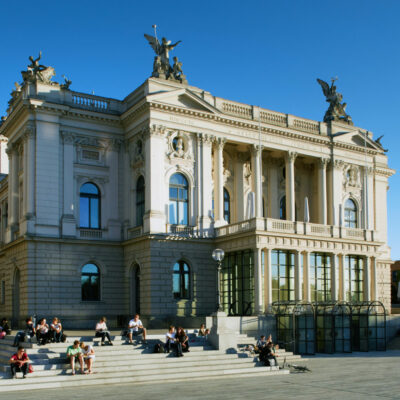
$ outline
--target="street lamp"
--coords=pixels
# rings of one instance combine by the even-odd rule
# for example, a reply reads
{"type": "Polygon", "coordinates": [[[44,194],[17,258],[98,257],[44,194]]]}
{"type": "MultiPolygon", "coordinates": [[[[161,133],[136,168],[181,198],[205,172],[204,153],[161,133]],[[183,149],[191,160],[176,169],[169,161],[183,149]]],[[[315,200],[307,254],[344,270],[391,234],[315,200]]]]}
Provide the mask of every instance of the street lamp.
{"type": "Polygon", "coordinates": [[[215,249],[212,254],[212,258],[218,263],[217,266],[217,312],[219,312],[223,311],[221,304],[220,289],[221,283],[220,281],[221,265],[224,258],[224,251],[221,249],[215,249]]]}

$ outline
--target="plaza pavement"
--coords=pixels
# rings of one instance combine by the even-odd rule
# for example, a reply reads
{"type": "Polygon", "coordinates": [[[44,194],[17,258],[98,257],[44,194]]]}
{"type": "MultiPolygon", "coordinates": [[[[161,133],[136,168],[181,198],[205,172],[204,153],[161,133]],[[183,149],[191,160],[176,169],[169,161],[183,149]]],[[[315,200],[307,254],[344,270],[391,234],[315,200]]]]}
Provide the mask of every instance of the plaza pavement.
{"type": "Polygon", "coordinates": [[[167,384],[158,384],[154,381],[150,384],[140,385],[129,384],[121,385],[100,385],[96,387],[73,387],[64,390],[52,389],[15,393],[2,393],[0,398],[16,400],[48,400],[56,398],[58,400],[68,399],[97,400],[108,399],[128,400],[137,399],[146,400],[171,399],[175,400],[186,399],[216,400],[221,399],[243,399],[247,400],[270,399],[339,399],[343,400],[362,399],[400,399],[400,350],[391,350],[386,352],[354,353],[346,355],[323,355],[311,356],[305,364],[313,371],[308,373],[294,373],[290,375],[262,378],[232,378],[200,380],[189,382],[171,382],[167,384]]]}

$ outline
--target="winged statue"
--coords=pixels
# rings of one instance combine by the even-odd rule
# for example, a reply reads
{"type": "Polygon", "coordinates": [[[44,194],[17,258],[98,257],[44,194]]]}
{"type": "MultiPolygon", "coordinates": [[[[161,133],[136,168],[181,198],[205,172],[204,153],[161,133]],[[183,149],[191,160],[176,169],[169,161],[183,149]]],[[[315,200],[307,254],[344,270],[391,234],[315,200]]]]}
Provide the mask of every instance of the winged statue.
{"type": "Polygon", "coordinates": [[[331,78],[331,85],[321,79],[317,79],[317,81],[320,85],[328,103],[329,103],[329,107],[325,114],[323,121],[325,122],[334,121],[338,121],[345,122],[352,125],[351,117],[345,112],[347,104],[342,102],[343,98],[342,94],[336,91],[336,87],[334,84],[337,78],[331,78]]]}
{"type": "Polygon", "coordinates": [[[144,35],[150,45],[153,49],[156,55],[154,59],[153,68],[153,72],[152,76],[167,79],[172,79],[176,80],[175,75],[173,69],[170,64],[169,57],[169,52],[175,48],[181,42],[180,40],[175,43],[172,43],[164,37],[159,42],[158,38],[144,33],[144,35]]]}

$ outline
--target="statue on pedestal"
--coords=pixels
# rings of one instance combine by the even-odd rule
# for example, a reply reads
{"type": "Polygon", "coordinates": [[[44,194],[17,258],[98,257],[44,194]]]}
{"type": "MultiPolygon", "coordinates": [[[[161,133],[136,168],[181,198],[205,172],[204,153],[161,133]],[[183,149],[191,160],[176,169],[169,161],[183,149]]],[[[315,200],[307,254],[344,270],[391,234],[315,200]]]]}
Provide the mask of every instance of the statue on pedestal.
{"type": "Polygon", "coordinates": [[[56,84],[50,80],[55,76],[55,71],[53,67],[49,67],[39,64],[42,54],[40,50],[38,58],[34,59],[31,55],[29,59],[32,63],[27,67],[27,71],[23,71],[21,72],[24,82],[34,82],[38,81],[49,84],[56,84]]]}
{"type": "Polygon", "coordinates": [[[338,78],[331,78],[331,87],[327,82],[317,79],[318,82],[321,86],[327,102],[330,104],[328,109],[325,114],[323,121],[325,122],[334,121],[344,122],[353,125],[352,119],[345,111],[347,104],[342,102],[343,98],[342,94],[336,91],[336,87],[334,83],[338,78]]]}
{"type": "Polygon", "coordinates": [[[179,60],[174,56],[174,65],[175,66],[171,67],[169,59],[169,52],[175,48],[181,41],[177,41],[177,42],[173,44],[163,36],[161,44],[156,35],[156,25],[152,25],[155,31],[155,37],[150,35],[144,34],[150,45],[153,49],[156,55],[154,59],[153,66],[153,70],[152,77],[156,77],[158,78],[176,80],[182,83],[187,83],[185,75],[183,75],[182,70],[182,63],[177,61],[179,60]]]}

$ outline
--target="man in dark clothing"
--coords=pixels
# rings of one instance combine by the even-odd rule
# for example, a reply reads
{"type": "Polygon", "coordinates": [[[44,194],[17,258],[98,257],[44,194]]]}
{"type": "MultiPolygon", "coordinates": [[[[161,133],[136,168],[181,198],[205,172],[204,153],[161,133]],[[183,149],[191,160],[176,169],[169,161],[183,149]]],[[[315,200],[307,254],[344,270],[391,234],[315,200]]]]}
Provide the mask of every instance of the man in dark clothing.
{"type": "Polygon", "coordinates": [[[278,366],[278,363],[276,358],[276,354],[274,353],[273,346],[272,342],[270,342],[261,350],[259,358],[264,364],[266,366],[278,366]],[[272,364],[271,361],[274,360],[272,364]]]}

